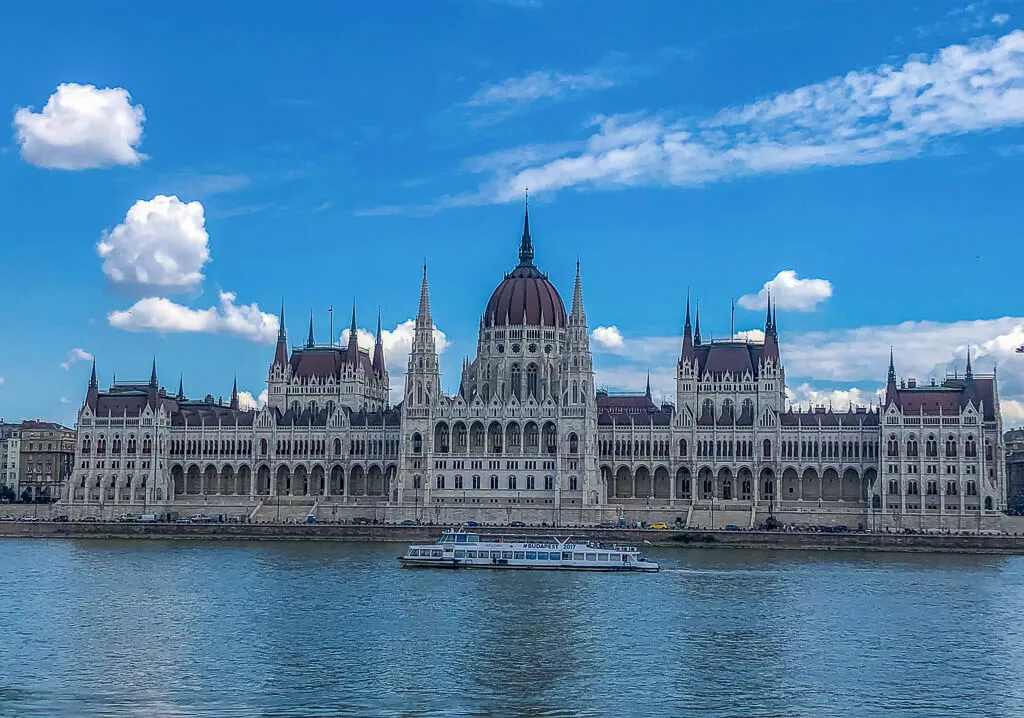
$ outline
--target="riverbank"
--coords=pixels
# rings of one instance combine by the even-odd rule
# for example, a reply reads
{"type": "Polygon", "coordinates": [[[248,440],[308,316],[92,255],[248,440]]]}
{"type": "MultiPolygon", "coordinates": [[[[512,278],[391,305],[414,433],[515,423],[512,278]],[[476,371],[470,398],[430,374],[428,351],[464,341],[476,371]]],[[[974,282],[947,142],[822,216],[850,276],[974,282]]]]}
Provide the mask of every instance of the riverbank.
{"type": "MultiPolygon", "coordinates": [[[[611,541],[691,548],[881,551],[994,554],[1024,554],[1024,535],[973,535],[793,532],[571,528],[484,528],[480,530],[567,536],[590,540],[611,541]]],[[[104,539],[257,540],[301,540],[410,543],[435,540],[442,527],[423,525],[412,526],[333,524],[202,524],[82,522],[0,522],[0,538],[104,539]]]]}

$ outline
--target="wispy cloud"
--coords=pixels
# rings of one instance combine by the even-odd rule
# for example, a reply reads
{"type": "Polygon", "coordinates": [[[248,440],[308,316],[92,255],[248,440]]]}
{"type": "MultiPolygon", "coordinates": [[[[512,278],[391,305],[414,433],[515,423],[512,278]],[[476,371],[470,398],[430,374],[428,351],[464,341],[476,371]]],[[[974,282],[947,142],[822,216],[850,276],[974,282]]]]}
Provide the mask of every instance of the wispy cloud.
{"type": "Polygon", "coordinates": [[[74,364],[80,361],[88,361],[93,359],[93,355],[90,353],[80,348],[74,348],[68,352],[68,353],[65,361],[60,364],[61,368],[68,372],[74,364]]]}
{"type": "Polygon", "coordinates": [[[951,9],[942,17],[938,20],[915,27],[914,32],[922,38],[938,34],[966,33],[977,32],[991,26],[1003,26],[1011,17],[1005,13],[997,12],[993,14],[991,7],[994,3],[990,0],[976,0],[964,6],[951,9]]]}
{"type": "Polygon", "coordinates": [[[598,116],[586,126],[595,128],[588,138],[557,144],[514,148],[469,161],[467,168],[489,175],[475,190],[411,208],[393,207],[375,213],[426,213],[452,207],[520,201],[523,186],[537,193],[553,193],[566,189],[616,189],[650,185],[692,187],[744,177],[801,171],[815,168],[873,164],[909,158],[934,150],[954,136],[1024,124],[1024,31],[1016,30],[997,39],[985,38],[966,45],[951,45],[931,56],[912,55],[900,66],[882,65],[846,74],[741,106],[724,108],[712,116],[673,119],[667,114],[598,116]],[[531,161],[531,151],[541,155],[531,161]]]}
{"type": "Polygon", "coordinates": [[[467,104],[472,107],[484,107],[518,105],[531,103],[541,99],[560,99],[570,95],[596,89],[603,89],[614,86],[615,82],[601,71],[593,70],[577,74],[547,71],[536,71],[524,76],[509,78],[497,83],[483,86],[471,97],[467,104]]]}

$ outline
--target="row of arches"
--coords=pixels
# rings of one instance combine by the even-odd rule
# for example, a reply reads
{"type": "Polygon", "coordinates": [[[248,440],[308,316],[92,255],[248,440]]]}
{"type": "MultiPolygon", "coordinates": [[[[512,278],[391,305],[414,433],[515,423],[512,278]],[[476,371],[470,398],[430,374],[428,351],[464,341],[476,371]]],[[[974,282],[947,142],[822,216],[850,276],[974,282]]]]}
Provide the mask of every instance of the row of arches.
{"type": "MultiPolygon", "coordinates": [[[[911,434],[902,445],[896,434],[890,434],[887,440],[887,458],[899,458],[903,448],[907,457],[914,458],[920,456],[920,446],[916,435],[911,434]]],[[[944,457],[949,458],[956,458],[960,452],[960,442],[953,434],[949,434],[944,443],[944,457]]],[[[934,434],[930,434],[924,441],[925,456],[929,458],[937,458],[939,454],[939,441],[934,434]]],[[[978,458],[977,442],[973,435],[968,435],[963,442],[962,452],[965,458],[978,458]]],[[[995,457],[991,441],[985,440],[985,459],[991,461],[995,457]]]]}
{"type": "MultiPolygon", "coordinates": [[[[129,434],[123,442],[120,435],[115,435],[110,439],[110,454],[120,454],[125,453],[129,455],[139,453],[140,443],[134,434],[129,434]]],[[[95,453],[99,455],[106,454],[108,449],[106,436],[101,434],[96,437],[95,453]]],[[[148,454],[153,453],[153,440],[148,433],[142,436],[141,447],[141,453],[148,454]]],[[[91,454],[93,449],[91,436],[87,435],[81,439],[81,453],[86,454],[91,454]]]]}
{"type": "MultiPolygon", "coordinates": [[[[439,454],[453,453],[458,454],[500,454],[504,453],[525,454],[556,453],[558,438],[556,425],[549,420],[541,425],[533,421],[522,423],[511,421],[504,424],[494,420],[485,427],[482,421],[456,422],[440,422],[435,425],[433,439],[433,452],[439,454]]],[[[415,432],[411,437],[413,453],[423,453],[422,436],[415,432]]],[[[569,434],[570,453],[578,452],[578,437],[574,434],[569,434]]]]}
{"type": "Polygon", "coordinates": [[[821,458],[826,459],[872,459],[878,457],[879,441],[799,440],[787,440],[782,441],[780,445],[780,457],[784,459],[788,458],[815,459],[821,458]]]}
{"type": "Polygon", "coordinates": [[[341,466],[332,466],[328,472],[322,464],[315,464],[311,467],[279,465],[275,472],[265,463],[257,467],[255,477],[247,464],[239,467],[225,466],[218,471],[214,465],[207,465],[203,470],[196,464],[187,465],[175,464],[170,468],[174,496],[206,495],[251,496],[388,496],[398,470],[395,464],[374,464],[366,467],[357,464],[347,471],[341,466]]]}

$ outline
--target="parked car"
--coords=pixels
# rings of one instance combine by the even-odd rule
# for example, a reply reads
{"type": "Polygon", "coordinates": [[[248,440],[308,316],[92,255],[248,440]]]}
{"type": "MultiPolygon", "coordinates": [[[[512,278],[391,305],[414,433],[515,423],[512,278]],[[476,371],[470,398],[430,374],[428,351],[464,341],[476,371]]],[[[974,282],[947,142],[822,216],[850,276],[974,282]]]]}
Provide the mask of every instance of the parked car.
{"type": "Polygon", "coordinates": [[[34,516],[22,516],[19,521],[26,522],[35,522],[39,521],[38,517],[34,516]]]}
{"type": "Polygon", "coordinates": [[[357,517],[352,520],[352,524],[362,525],[366,525],[371,524],[371,519],[364,517],[357,517]]]}
{"type": "Polygon", "coordinates": [[[136,519],[137,522],[144,523],[157,522],[157,516],[153,514],[142,514],[144,515],[139,515],[136,519]]]}
{"type": "Polygon", "coordinates": [[[52,518],[52,521],[57,522],[68,522],[70,518],[66,515],[59,515],[57,516],[52,518]]]}
{"type": "Polygon", "coordinates": [[[736,525],[729,525],[725,526],[725,531],[741,531],[743,530],[740,526],[736,525]]]}
{"type": "Polygon", "coordinates": [[[649,528],[653,530],[667,530],[668,526],[664,523],[654,523],[649,528]]]}
{"type": "Polygon", "coordinates": [[[118,517],[118,522],[132,522],[136,520],[136,515],[129,513],[125,513],[118,517]]]}
{"type": "Polygon", "coordinates": [[[308,524],[313,524],[317,523],[317,518],[313,515],[311,514],[306,516],[305,522],[308,524]]]}
{"type": "Polygon", "coordinates": [[[510,527],[524,527],[526,526],[525,522],[521,521],[511,521],[509,524],[510,527]]]}
{"type": "Polygon", "coordinates": [[[94,516],[86,516],[81,519],[82,522],[98,522],[98,519],[94,516]]]}
{"type": "Polygon", "coordinates": [[[400,525],[405,526],[412,526],[417,525],[417,521],[407,519],[400,522],[400,525]]]}
{"type": "Polygon", "coordinates": [[[481,524],[475,521],[465,521],[464,524],[465,527],[477,527],[481,524]]]}

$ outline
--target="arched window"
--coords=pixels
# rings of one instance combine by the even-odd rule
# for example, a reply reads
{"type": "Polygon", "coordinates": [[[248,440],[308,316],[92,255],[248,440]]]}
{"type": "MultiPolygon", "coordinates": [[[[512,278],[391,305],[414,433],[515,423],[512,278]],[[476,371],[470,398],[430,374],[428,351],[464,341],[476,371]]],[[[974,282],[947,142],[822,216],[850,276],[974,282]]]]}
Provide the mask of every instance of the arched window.
{"type": "Polygon", "coordinates": [[[709,398],[705,398],[702,404],[702,414],[707,415],[714,416],[714,401],[709,398]]]}
{"type": "Polygon", "coordinates": [[[422,453],[422,437],[418,432],[413,434],[412,441],[413,453],[418,454],[422,453]]]}
{"type": "Polygon", "coordinates": [[[536,364],[531,363],[527,369],[527,396],[531,396],[537,399],[539,395],[538,392],[538,368],[536,364]]]}
{"type": "Polygon", "coordinates": [[[918,443],[915,437],[912,434],[907,441],[907,457],[918,457],[918,443]]]}
{"type": "Polygon", "coordinates": [[[965,443],[965,457],[973,458],[977,458],[977,447],[976,442],[973,435],[969,435],[965,443]]]}
{"type": "Polygon", "coordinates": [[[985,440],[985,459],[988,461],[992,461],[994,457],[994,452],[993,447],[989,440],[985,440]]]}
{"type": "Polygon", "coordinates": [[[342,443],[339,438],[335,438],[333,444],[333,451],[335,456],[341,455],[342,451],[342,443]]]}
{"type": "Polygon", "coordinates": [[[684,437],[679,440],[679,457],[687,457],[687,441],[684,437]]]}
{"type": "Polygon", "coordinates": [[[578,480],[576,476],[571,476],[569,479],[569,490],[574,491],[578,490],[578,480]]]}
{"type": "Polygon", "coordinates": [[[957,456],[957,443],[953,435],[951,434],[947,437],[945,455],[949,458],[953,458],[957,456]]]}
{"type": "Polygon", "coordinates": [[[572,403],[574,404],[579,403],[579,399],[578,384],[574,379],[571,384],[572,403]]]}
{"type": "Polygon", "coordinates": [[[266,439],[260,439],[260,451],[261,455],[267,455],[268,451],[268,443],[266,439]]]}
{"type": "Polygon", "coordinates": [[[519,364],[513,364],[511,370],[511,387],[512,393],[517,399],[521,399],[521,370],[519,364]]]}
{"type": "Polygon", "coordinates": [[[578,436],[574,433],[569,434],[569,454],[578,454],[579,445],[578,436]]]}
{"type": "Polygon", "coordinates": [[[887,442],[887,457],[899,457],[899,444],[897,438],[895,434],[891,434],[887,442]]]}
{"type": "MultiPolygon", "coordinates": [[[[771,442],[768,438],[763,441],[763,458],[767,459],[771,458],[771,442]]],[[[769,484],[772,482],[768,482],[769,484]]]]}
{"type": "Polygon", "coordinates": [[[937,442],[933,434],[929,436],[926,442],[926,457],[937,457],[937,442]]]}
{"type": "Polygon", "coordinates": [[[722,419],[727,422],[732,423],[735,419],[734,402],[730,399],[725,399],[722,404],[722,419]]]}

